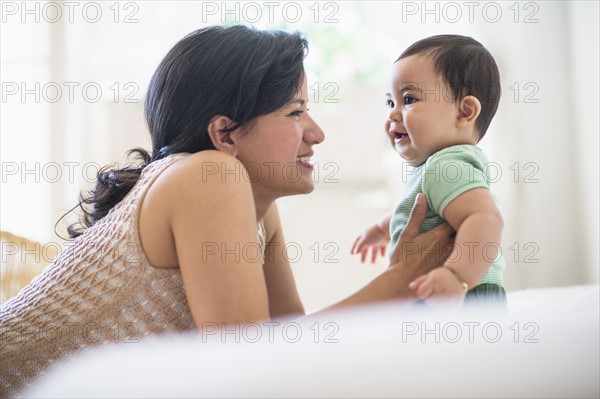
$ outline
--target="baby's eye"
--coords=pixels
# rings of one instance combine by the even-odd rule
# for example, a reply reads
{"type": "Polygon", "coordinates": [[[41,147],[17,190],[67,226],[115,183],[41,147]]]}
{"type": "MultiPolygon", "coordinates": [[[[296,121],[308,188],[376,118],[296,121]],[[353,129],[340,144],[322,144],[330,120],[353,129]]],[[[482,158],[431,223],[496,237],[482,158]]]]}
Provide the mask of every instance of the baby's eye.
{"type": "Polygon", "coordinates": [[[390,99],[386,99],[386,105],[391,108],[395,107],[394,106],[394,102],[390,99]]]}
{"type": "Polygon", "coordinates": [[[405,105],[408,105],[413,103],[417,100],[414,97],[407,95],[403,97],[403,101],[405,105]]]}

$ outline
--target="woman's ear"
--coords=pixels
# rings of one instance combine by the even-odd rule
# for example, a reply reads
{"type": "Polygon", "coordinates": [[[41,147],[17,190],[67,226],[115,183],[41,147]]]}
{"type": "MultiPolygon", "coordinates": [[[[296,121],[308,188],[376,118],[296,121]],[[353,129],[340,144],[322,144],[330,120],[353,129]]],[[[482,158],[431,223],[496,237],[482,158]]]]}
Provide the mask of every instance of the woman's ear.
{"type": "Polygon", "coordinates": [[[232,132],[224,130],[234,125],[233,121],[227,117],[222,115],[218,115],[213,117],[209,122],[207,130],[210,138],[215,148],[231,155],[236,156],[237,152],[232,136],[232,132]]]}
{"type": "Polygon", "coordinates": [[[481,111],[481,103],[475,96],[469,95],[462,98],[459,104],[458,110],[457,125],[459,127],[475,122],[481,111]]]}

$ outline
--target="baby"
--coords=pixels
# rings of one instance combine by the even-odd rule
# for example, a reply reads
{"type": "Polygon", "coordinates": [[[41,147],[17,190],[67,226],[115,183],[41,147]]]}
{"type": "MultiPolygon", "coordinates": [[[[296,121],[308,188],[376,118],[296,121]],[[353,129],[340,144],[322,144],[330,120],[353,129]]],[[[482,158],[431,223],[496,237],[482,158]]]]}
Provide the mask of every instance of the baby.
{"type": "Polygon", "coordinates": [[[505,303],[506,294],[502,285],[505,264],[500,252],[500,243],[503,220],[490,189],[490,179],[486,172],[488,162],[484,153],[476,145],[484,136],[497,109],[500,96],[500,79],[497,66],[491,54],[473,38],[456,35],[437,35],[416,42],[403,52],[393,65],[389,90],[385,97],[389,109],[385,124],[385,131],[397,153],[414,169],[408,174],[403,196],[392,213],[367,229],[356,238],[351,253],[361,254],[362,262],[370,249],[373,262],[379,253],[383,254],[388,243],[392,253],[418,195],[425,195],[428,206],[427,216],[421,227],[422,232],[429,230],[446,220],[457,232],[454,247],[444,265],[414,280],[409,286],[424,303],[433,307],[449,304],[460,307],[465,300],[481,302],[505,303]]]}

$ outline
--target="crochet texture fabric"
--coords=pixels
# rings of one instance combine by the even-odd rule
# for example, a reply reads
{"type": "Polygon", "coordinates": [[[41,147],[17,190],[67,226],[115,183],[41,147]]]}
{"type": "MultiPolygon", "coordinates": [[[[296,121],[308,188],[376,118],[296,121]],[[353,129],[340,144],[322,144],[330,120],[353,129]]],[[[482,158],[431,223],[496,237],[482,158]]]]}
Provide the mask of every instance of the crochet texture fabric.
{"type": "MultiPolygon", "coordinates": [[[[134,343],[146,335],[193,330],[194,324],[187,302],[179,269],[162,269],[152,267],[146,258],[139,239],[138,219],[142,200],[153,182],[166,168],[187,154],[175,154],[152,163],[145,168],[139,180],[127,196],[102,219],[89,228],[56,258],[49,266],[15,297],[4,304],[0,309],[0,397],[11,396],[31,384],[50,367],[70,355],[104,343],[134,343]]],[[[258,241],[264,256],[265,236],[263,221],[258,226],[258,241]]]]}

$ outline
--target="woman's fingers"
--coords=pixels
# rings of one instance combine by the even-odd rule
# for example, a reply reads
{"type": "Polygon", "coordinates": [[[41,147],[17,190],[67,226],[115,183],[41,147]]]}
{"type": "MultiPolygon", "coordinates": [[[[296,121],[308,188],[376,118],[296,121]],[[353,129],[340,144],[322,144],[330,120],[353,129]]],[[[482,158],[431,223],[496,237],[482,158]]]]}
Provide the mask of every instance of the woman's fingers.
{"type": "MultiPolygon", "coordinates": [[[[427,207],[425,197],[422,193],[418,193],[417,195],[406,226],[401,233],[396,246],[392,254],[390,264],[407,263],[410,257],[419,254],[421,250],[415,240],[420,234],[420,227],[426,215],[427,207]]],[[[429,241],[433,241],[431,238],[429,241]]],[[[423,271],[427,272],[428,270],[423,271]]]]}
{"type": "Polygon", "coordinates": [[[444,222],[440,227],[440,233],[444,235],[445,236],[453,236],[455,235],[455,231],[448,223],[444,222]]]}
{"type": "Polygon", "coordinates": [[[452,242],[456,232],[447,222],[444,222],[430,231],[430,232],[435,235],[440,243],[444,245],[450,242],[452,242]]]}
{"type": "Polygon", "coordinates": [[[410,240],[414,238],[418,235],[420,231],[420,227],[422,223],[425,218],[427,207],[425,197],[422,193],[418,193],[417,195],[406,226],[402,231],[400,239],[405,238],[410,240]]]}

